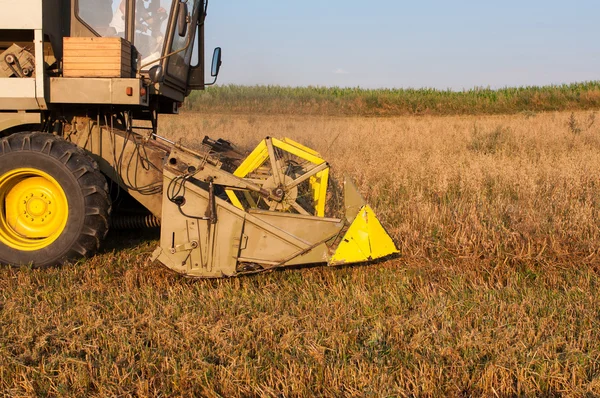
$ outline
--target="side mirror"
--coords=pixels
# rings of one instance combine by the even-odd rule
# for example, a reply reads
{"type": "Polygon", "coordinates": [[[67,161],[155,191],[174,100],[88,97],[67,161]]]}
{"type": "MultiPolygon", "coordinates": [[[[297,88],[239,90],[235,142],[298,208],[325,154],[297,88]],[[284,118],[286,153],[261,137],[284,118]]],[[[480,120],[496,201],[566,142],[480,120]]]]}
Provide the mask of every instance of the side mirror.
{"type": "Polygon", "coordinates": [[[221,57],[222,53],[222,51],[220,47],[216,47],[213,54],[211,73],[211,76],[216,78],[219,74],[222,63],[221,57]]]}
{"type": "Polygon", "coordinates": [[[157,83],[161,83],[164,79],[164,71],[162,66],[160,65],[156,65],[149,69],[149,77],[151,81],[153,84],[157,83]]]}
{"type": "Polygon", "coordinates": [[[178,13],[179,11],[178,20],[178,33],[180,37],[184,37],[187,35],[188,25],[188,19],[189,13],[187,1],[180,1],[179,6],[178,13]]]}

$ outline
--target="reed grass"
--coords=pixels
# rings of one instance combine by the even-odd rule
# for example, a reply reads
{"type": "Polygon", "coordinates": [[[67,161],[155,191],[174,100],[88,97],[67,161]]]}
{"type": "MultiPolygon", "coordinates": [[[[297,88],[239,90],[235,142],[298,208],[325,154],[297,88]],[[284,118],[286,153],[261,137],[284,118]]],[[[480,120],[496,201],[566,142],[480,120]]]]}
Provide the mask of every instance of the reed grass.
{"type": "Polygon", "coordinates": [[[212,113],[277,114],[347,116],[455,115],[513,114],[526,112],[575,111],[597,109],[600,105],[600,81],[540,87],[522,87],[497,89],[481,88],[459,91],[428,89],[381,89],[309,87],[251,86],[230,85],[209,87],[204,92],[196,91],[188,98],[185,105],[187,110],[212,113]]]}

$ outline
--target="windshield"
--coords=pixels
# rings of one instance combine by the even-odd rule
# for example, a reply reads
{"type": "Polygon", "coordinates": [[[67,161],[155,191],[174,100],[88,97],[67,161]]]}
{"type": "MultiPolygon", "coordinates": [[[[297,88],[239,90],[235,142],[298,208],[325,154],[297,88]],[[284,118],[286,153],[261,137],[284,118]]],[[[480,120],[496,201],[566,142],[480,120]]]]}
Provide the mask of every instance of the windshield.
{"type": "Polygon", "coordinates": [[[169,18],[174,0],[136,0],[136,10],[135,15],[136,19],[135,40],[134,44],[141,56],[141,66],[145,65],[143,69],[148,69],[153,66],[152,62],[158,60],[162,55],[163,49],[169,18]]]}
{"type": "MultiPolygon", "coordinates": [[[[195,29],[188,29],[187,35],[182,37],[175,33],[170,51],[174,54],[169,58],[169,62],[167,72],[171,75],[183,81],[187,81],[187,77],[191,61],[194,48],[195,29]],[[190,40],[192,41],[187,48],[184,50],[190,40]],[[176,51],[183,50],[180,52],[176,51]]],[[[188,0],[188,4],[189,10],[193,15],[197,15],[198,10],[204,1],[200,0],[188,0]]]]}

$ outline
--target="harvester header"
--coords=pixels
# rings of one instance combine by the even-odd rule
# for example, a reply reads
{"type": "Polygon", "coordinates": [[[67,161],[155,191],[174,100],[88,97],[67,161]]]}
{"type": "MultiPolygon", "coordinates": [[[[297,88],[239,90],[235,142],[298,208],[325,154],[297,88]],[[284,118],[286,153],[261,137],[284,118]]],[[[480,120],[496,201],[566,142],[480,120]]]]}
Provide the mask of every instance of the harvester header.
{"type": "Polygon", "coordinates": [[[204,68],[204,29],[208,0],[21,0],[17,2],[0,0],[0,102],[0,264],[47,266],[92,255],[100,246],[110,228],[161,227],[160,243],[152,258],[179,273],[194,277],[227,277],[284,267],[318,263],[336,265],[371,261],[399,252],[372,210],[349,179],[337,190],[328,164],[319,153],[288,138],[267,137],[249,153],[222,139],[205,138],[200,144],[189,148],[159,135],[158,121],[161,114],[177,114],[182,103],[192,90],[200,90],[217,79],[221,64],[221,49],[215,49],[209,73],[204,68]],[[343,195],[343,205],[336,208],[331,202],[343,195]],[[205,82],[205,74],[211,74],[211,82],[205,82]]]}

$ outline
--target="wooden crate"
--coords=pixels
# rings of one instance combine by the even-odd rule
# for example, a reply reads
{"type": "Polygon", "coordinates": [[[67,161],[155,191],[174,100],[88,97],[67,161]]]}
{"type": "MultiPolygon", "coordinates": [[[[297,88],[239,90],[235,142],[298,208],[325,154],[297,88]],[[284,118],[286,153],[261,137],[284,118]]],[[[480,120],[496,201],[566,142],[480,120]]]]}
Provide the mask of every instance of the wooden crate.
{"type": "Polygon", "coordinates": [[[85,37],[64,37],[63,62],[63,77],[115,77],[128,78],[132,77],[133,73],[131,58],[131,44],[127,41],[121,38],[85,37]]]}

